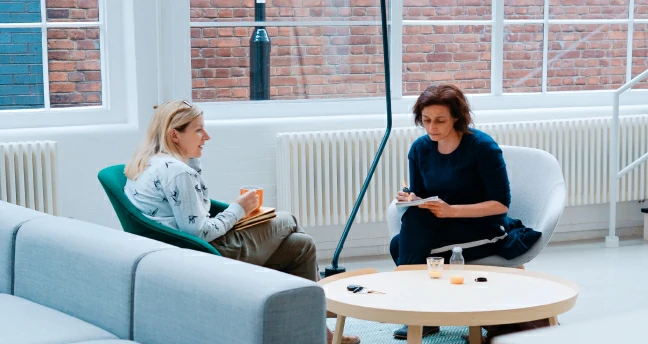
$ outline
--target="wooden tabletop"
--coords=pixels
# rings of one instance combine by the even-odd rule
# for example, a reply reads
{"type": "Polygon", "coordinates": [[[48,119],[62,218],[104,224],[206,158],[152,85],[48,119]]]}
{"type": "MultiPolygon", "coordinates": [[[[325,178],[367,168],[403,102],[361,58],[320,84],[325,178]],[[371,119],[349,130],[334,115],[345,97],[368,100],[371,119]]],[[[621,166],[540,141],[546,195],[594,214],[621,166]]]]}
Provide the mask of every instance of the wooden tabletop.
{"type": "Polygon", "coordinates": [[[450,271],[445,270],[441,279],[430,279],[426,270],[383,272],[350,277],[334,281],[323,285],[327,299],[327,309],[339,315],[380,322],[415,325],[460,326],[474,326],[512,323],[553,317],[572,309],[580,291],[575,283],[547,274],[517,269],[465,265],[463,273],[465,282],[461,285],[454,285],[449,282],[450,271]],[[355,294],[348,291],[347,286],[352,284],[359,285],[367,288],[385,292],[385,294],[355,294]],[[486,277],[488,282],[475,282],[476,277],[486,277]]]}

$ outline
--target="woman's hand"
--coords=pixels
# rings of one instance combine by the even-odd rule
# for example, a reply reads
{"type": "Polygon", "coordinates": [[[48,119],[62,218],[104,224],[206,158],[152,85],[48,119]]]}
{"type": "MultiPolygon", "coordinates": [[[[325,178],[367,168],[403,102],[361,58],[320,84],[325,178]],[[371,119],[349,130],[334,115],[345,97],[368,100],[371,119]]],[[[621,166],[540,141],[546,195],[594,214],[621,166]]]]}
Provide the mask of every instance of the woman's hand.
{"type": "Polygon", "coordinates": [[[257,208],[259,205],[259,199],[258,195],[255,190],[250,190],[244,194],[239,196],[234,202],[239,204],[244,210],[247,215],[257,208]]]}
{"type": "Polygon", "coordinates": [[[408,193],[401,191],[399,191],[396,197],[396,199],[400,202],[405,202],[412,201],[420,199],[421,198],[417,196],[413,193],[408,193]]]}
{"type": "Polygon", "coordinates": [[[440,199],[437,201],[433,201],[427,202],[418,206],[420,208],[427,209],[431,211],[437,218],[448,218],[455,217],[455,210],[452,205],[448,205],[447,203],[440,199]]]}

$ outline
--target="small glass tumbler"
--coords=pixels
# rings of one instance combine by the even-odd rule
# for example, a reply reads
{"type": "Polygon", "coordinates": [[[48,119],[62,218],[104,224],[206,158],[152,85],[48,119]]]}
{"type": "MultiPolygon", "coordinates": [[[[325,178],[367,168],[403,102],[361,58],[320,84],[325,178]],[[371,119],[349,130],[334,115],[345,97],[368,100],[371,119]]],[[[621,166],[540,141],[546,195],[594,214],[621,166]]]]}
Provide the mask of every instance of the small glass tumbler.
{"type": "Polygon", "coordinates": [[[427,259],[427,263],[428,273],[429,277],[434,279],[441,278],[444,267],[444,258],[442,257],[428,257],[427,259]]]}

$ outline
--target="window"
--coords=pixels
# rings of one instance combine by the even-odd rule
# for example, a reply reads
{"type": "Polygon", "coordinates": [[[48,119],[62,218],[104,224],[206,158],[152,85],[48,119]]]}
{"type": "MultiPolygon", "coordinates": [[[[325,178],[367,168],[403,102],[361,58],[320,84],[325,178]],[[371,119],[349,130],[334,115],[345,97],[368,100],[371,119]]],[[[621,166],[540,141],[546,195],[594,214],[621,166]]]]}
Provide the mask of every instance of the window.
{"type": "MultiPolygon", "coordinates": [[[[354,6],[338,5],[339,1],[328,0],[315,2],[268,0],[266,4],[266,20],[262,25],[266,27],[271,42],[270,61],[270,98],[279,100],[338,98],[359,98],[385,95],[382,57],[382,41],[380,23],[379,0],[372,0],[361,2],[354,6]]],[[[244,0],[231,1],[205,0],[191,0],[191,20],[192,96],[195,101],[233,101],[250,99],[250,39],[254,30],[255,2],[244,0]]]]}
{"type": "MultiPolygon", "coordinates": [[[[452,82],[467,91],[473,103],[486,109],[564,106],[610,106],[611,97],[592,97],[592,90],[608,94],[648,68],[648,0],[601,1],[597,0],[530,0],[522,2],[514,0],[404,0],[389,3],[389,33],[391,68],[391,88],[396,112],[409,112],[413,99],[431,83],[452,82]]],[[[349,2],[330,0],[307,1],[295,0],[265,0],[266,20],[254,23],[255,0],[190,0],[192,98],[210,109],[239,100],[239,109],[256,109],[250,99],[250,38],[256,24],[265,26],[271,41],[270,78],[270,101],[307,100],[308,104],[323,99],[348,98],[349,107],[338,107],[337,113],[354,112],[354,106],[368,106],[366,100],[384,101],[384,82],[379,0],[349,2]]],[[[624,97],[626,104],[641,104],[641,94],[634,91],[624,97]]],[[[648,81],[643,81],[634,89],[648,88],[648,81]]],[[[301,114],[315,108],[304,105],[301,114]]],[[[287,110],[295,102],[285,102],[287,110]]]]}
{"type": "Polygon", "coordinates": [[[22,0],[22,1],[0,1],[0,63],[0,110],[31,109],[43,109],[102,105],[102,97],[103,91],[101,37],[105,26],[100,18],[99,0],[22,0]]]}

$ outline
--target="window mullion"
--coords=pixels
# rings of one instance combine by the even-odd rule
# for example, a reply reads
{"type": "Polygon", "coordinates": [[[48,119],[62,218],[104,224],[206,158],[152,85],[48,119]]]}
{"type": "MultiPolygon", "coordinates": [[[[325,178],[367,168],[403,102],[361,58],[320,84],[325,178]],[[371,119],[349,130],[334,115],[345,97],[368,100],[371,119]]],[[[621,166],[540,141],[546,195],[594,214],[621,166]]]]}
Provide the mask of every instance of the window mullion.
{"type": "Polygon", "coordinates": [[[492,4],[493,22],[491,30],[491,93],[498,96],[503,94],[503,46],[504,24],[503,26],[504,18],[504,0],[495,0],[492,4]]]}
{"type": "Polygon", "coordinates": [[[629,7],[628,26],[627,45],[626,76],[625,83],[629,82],[632,78],[632,68],[633,62],[632,58],[633,50],[634,22],[634,6],[635,4],[634,0],[629,0],[629,7]]]}
{"type": "Polygon", "coordinates": [[[44,100],[44,109],[49,110],[51,107],[50,100],[49,77],[49,67],[48,44],[47,19],[47,13],[46,0],[41,0],[41,25],[42,65],[43,94],[44,100]]]}
{"type": "Polygon", "coordinates": [[[98,0],[99,19],[99,48],[100,60],[101,94],[101,105],[108,107],[110,107],[110,95],[108,63],[108,50],[106,45],[107,39],[107,30],[105,30],[106,25],[105,24],[106,4],[105,0],[98,0]]]}
{"type": "Polygon", "coordinates": [[[389,47],[390,61],[391,91],[392,99],[401,99],[403,95],[403,84],[402,80],[403,76],[402,70],[403,50],[402,52],[403,28],[402,22],[403,20],[403,5],[402,1],[390,1],[390,18],[389,47]]]}
{"type": "Polygon", "coordinates": [[[550,0],[544,0],[544,13],[543,22],[544,20],[543,29],[543,50],[542,73],[542,93],[547,93],[548,63],[548,53],[549,19],[549,12],[550,0]]]}

